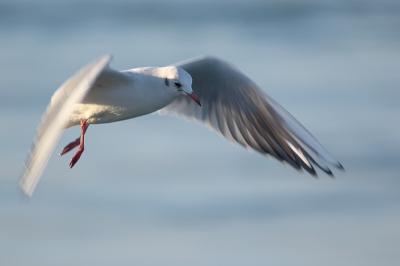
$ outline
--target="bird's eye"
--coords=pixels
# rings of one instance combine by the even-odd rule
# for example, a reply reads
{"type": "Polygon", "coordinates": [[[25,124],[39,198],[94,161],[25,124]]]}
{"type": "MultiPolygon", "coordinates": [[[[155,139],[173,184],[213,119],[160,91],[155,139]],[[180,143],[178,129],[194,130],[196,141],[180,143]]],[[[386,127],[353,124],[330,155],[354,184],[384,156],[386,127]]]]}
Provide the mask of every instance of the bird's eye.
{"type": "Polygon", "coordinates": [[[180,88],[182,85],[178,82],[174,82],[175,86],[178,88],[180,88]]]}

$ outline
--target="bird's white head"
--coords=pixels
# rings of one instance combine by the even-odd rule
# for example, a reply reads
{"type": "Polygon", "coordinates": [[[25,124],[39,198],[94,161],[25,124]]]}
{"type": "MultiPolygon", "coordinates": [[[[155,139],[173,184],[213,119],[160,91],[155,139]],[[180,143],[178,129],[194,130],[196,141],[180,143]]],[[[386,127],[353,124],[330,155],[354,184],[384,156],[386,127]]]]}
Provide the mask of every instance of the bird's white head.
{"type": "Polygon", "coordinates": [[[191,86],[192,84],[192,78],[190,74],[183,69],[178,67],[170,66],[166,67],[164,67],[164,72],[165,80],[164,78],[165,85],[168,89],[169,90],[175,93],[177,93],[177,95],[182,94],[186,95],[196,102],[198,104],[201,106],[201,104],[197,96],[193,91],[191,86]]]}

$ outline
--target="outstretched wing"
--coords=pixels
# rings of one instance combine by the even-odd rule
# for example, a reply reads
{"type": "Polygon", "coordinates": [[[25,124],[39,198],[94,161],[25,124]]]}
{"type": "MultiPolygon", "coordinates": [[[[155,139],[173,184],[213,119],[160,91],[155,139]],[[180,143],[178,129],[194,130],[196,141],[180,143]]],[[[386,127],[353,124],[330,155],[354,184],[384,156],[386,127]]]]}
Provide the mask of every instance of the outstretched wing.
{"type": "Polygon", "coordinates": [[[53,96],[42,118],[41,124],[38,127],[36,136],[25,165],[25,170],[20,181],[20,187],[26,195],[31,196],[54,149],[62,135],[64,129],[67,125],[75,104],[81,102],[93,86],[99,76],[108,65],[112,56],[105,55],[84,67],[60,86],[53,96]]]}
{"type": "Polygon", "coordinates": [[[290,114],[276,102],[262,91],[254,82],[229,63],[210,57],[202,57],[175,64],[186,70],[193,78],[192,88],[202,103],[202,107],[198,106],[195,102],[185,96],[181,96],[168,106],[160,110],[158,114],[170,114],[201,122],[234,143],[239,143],[248,149],[252,149],[264,154],[269,154],[281,161],[286,161],[295,168],[299,170],[303,168],[311,174],[317,175],[311,163],[314,163],[329,175],[333,175],[327,164],[331,164],[336,167],[342,168],[341,164],[327,152],[317,140],[290,114]]]}

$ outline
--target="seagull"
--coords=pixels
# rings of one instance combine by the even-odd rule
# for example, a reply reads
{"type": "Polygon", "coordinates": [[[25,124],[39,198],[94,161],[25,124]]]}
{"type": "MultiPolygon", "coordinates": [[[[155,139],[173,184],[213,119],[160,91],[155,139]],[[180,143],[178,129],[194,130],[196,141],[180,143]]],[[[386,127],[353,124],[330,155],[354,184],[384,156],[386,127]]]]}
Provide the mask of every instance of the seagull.
{"type": "Polygon", "coordinates": [[[24,171],[20,181],[20,186],[25,195],[31,196],[51,156],[65,129],[76,125],[80,125],[80,136],[62,149],[60,156],[78,147],[69,164],[70,169],[78,162],[84,150],[84,137],[89,125],[115,122],[157,112],[161,115],[172,115],[204,123],[207,127],[234,143],[238,143],[249,150],[254,150],[264,155],[269,155],[289,164],[297,170],[305,170],[313,176],[317,176],[313,164],[329,175],[333,176],[328,164],[343,170],[342,165],[289,113],[232,64],[214,57],[202,56],[164,67],[144,67],[121,71],[114,70],[109,66],[112,56],[104,55],[81,69],[66,81],[55,91],[38,127],[36,136],[25,165],[24,171]]]}

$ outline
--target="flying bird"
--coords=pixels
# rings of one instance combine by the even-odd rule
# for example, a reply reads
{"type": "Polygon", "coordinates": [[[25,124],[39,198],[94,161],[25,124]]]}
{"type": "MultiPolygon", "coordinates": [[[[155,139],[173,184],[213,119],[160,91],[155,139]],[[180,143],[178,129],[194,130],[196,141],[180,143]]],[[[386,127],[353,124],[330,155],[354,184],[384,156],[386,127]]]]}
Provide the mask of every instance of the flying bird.
{"type": "Polygon", "coordinates": [[[144,67],[121,71],[112,70],[109,66],[111,55],[105,55],[84,67],[60,86],[53,95],[39,126],[20,181],[20,187],[26,195],[31,196],[64,130],[75,125],[80,125],[80,136],[62,149],[61,156],[77,147],[69,165],[71,169],[76,164],[84,150],[84,136],[89,125],[114,122],[129,119],[156,112],[162,115],[173,115],[203,123],[209,128],[234,143],[238,143],[250,150],[254,150],[265,155],[270,155],[281,161],[285,161],[298,170],[304,169],[312,175],[317,176],[313,164],[317,166],[329,175],[333,176],[328,164],[343,170],[342,165],[291,115],[244,74],[231,64],[213,57],[199,57],[165,67],[144,67]]]}

